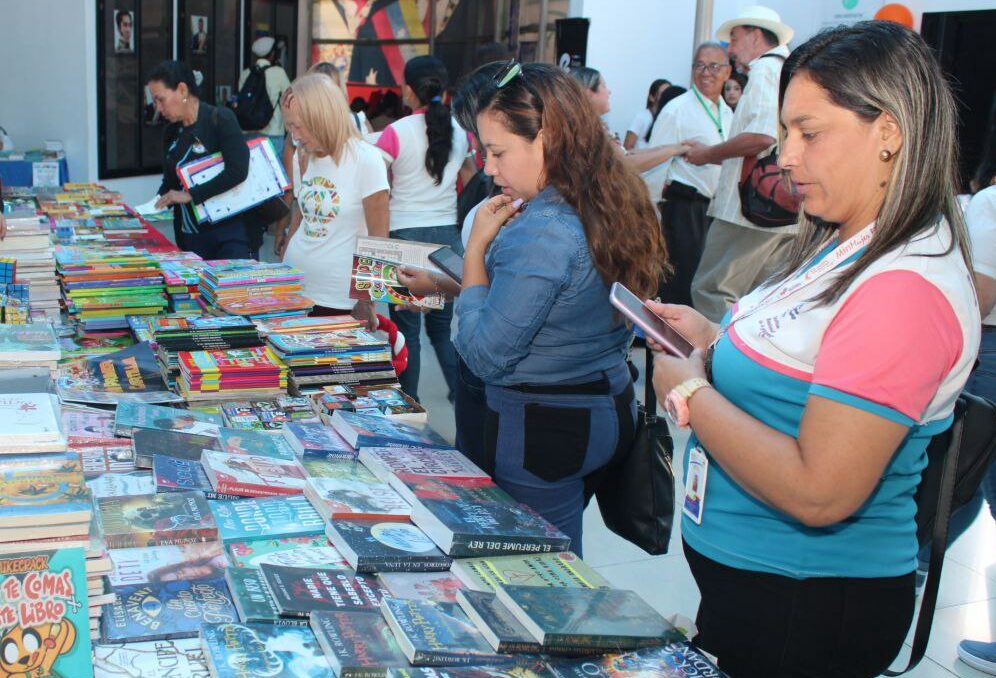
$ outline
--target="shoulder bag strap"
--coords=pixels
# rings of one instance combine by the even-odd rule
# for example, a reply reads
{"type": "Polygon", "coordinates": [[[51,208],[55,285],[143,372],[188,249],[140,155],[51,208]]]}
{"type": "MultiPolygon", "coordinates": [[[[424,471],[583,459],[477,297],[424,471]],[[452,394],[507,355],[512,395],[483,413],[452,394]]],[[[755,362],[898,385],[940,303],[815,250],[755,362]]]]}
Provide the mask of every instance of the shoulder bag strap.
{"type": "Polygon", "coordinates": [[[892,677],[901,675],[913,669],[922,659],[925,654],[934,616],[948,537],[949,524],[965,420],[963,412],[961,417],[957,415],[952,427],[952,438],[946,454],[938,496],[938,500],[931,544],[931,557],[920,610],[916,623],[910,659],[906,667],[899,671],[886,670],[883,675],[892,677]]]}

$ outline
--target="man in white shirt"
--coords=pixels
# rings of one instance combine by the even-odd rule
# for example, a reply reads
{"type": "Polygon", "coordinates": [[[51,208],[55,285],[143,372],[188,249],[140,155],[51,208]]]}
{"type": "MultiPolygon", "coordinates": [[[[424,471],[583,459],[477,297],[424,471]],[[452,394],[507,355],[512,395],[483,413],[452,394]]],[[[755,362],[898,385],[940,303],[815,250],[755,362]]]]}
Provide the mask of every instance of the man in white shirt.
{"type": "MultiPolygon", "coordinates": [[[[716,191],[720,176],[720,167],[714,164],[694,165],[681,156],[675,156],[667,163],[663,205],[661,215],[670,260],[675,270],[663,288],[661,298],[668,303],[691,305],[691,283],[701,257],[709,224],[707,209],[716,191]]],[[[650,146],[676,144],[689,139],[710,146],[723,143],[732,123],[733,113],[721,96],[724,83],[732,72],[725,49],[718,42],[705,42],[696,49],[692,67],[692,88],[667,104],[658,117],[650,136],[650,146]]]]}
{"type": "MultiPolygon", "coordinates": [[[[278,155],[282,152],[285,136],[285,132],[280,105],[280,97],[283,91],[290,87],[290,82],[287,74],[281,66],[273,63],[275,41],[273,37],[265,36],[253,41],[252,52],[257,59],[254,65],[264,69],[267,94],[273,107],[273,114],[268,124],[258,131],[250,131],[248,135],[253,137],[263,135],[269,137],[275,148],[278,155]]],[[[239,82],[240,92],[252,69],[243,69],[239,82]]]]}
{"type": "Polygon", "coordinates": [[[692,298],[695,308],[716,323],[739,298],[769,277],[784,262],[798,224],[774,228],[760,228],[749,221],[742,215],[738,186],[744,158],[766,153],[776,142],[778,135],[778,90],[782,65],[789,52],[786,45],[793,38],[794,30],[782,22],[776,12],[764,6],[750,6],[741,11],[740,16],[724,23],[717,32],[717,39],[729,42],[729,54],[749,69],[749,80],[734,115],[726,141],[711,146],[690,139],[685,159],[695,165],[721,164],[718,186],[708,212],[713,219],[699,266],[692,283],[692,298]]]}

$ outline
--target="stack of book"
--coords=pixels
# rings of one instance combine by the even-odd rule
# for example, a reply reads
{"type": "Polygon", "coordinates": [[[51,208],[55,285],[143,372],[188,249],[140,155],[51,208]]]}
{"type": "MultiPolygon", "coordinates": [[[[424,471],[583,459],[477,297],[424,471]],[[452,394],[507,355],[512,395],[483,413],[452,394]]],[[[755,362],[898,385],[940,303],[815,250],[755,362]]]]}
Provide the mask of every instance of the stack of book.
{"type": "Polygon", "coordinates": [[[213,307],[217,313],[246,316],[254,320],[283,317],[305,316],[313,308],[313,302],[302,295],[303,285],[303,273],[284,263],[260,263],[253,260],[242,260],[208,266],[200,272],[199,290],[205,301],[213,307]]]}
{"type": "Polygon", "coordinates": [[[163,275],[169,300],[169,312],[177,314],[199,314],[203,312],[199,287],[200,272],[207,264],[194,254],[196,258],[161,260],[160,265],[163,275]]]}
{"type": "Polygon", "coordinates": [[[335,411],[340,410],[362,414],[382,415],[400,421],[424,425],[428,419],[428,413],[420,404],[401,390],[399,385],[373,385],[355,384],[347,385],[324,386],[320,392],[312,394],[314,405],[324,423],[331,424],[331,418],[335,411]]]}
{"type": "Polygon", "coordinates": [[[49,369],[50,373],[55,376],[62,354],[60,344],[52,325],[48,321],[23,324],[0,324],[0,369],[10,367],[43,367],[49,369]]]}
{"type": "Polygon", "coordinates": [[[178,355],[180,370],[178,386],[181,395],[188,400],[229,400],[242,397],[257,398],[275,398],[287,392],[287,368],[268,347],[253,347],[249,348],[206,351],[181,351],[178,355]]]}
{"type": "Polygon", "coordinates": [[[91,250],[61,247],[57,249],[56,258],[63,285],[67,310],[87,331],[128,328],[127,315],[156,315],[164,312],[168,303],[164,290],[163,280],[158,264],[142,251],[131,248],[116,250],[91,250]]]}
{"type": "Polygon", "coordinates": [[[13,276],[4,282],[26,285],[25,291],[31,309],[36,317],[57,319],[60,313],[58,284],[55,275],[55,263],[48,219],[40,214],[30,205],[18,206],[5,214],[7,229],[6,237],[0,243],[0,257],[12,259],[16,269],[13,276]]]}
{"type": "Polygon", "coordinates": [[[287,424],[293,423],[297,424],[318,422],[319,418],[312,408],[310,399],[304,397],[280,396],[274,400],[230,401],[221,403],[222,411],[227,427],[247,431],[281,432],[287,424]]]}
{"type": "Polygon", "coordinates": [[[255,326],[247,319],[235,316],[191,316],[187,317],[167,317],[150,319],[151,342],[156,346],[157,357],[169,384],[174,387],[180,369],[178,356],[181,351],[193,351],[241,348],[259,346],[263,343],[255,326]]]}
{"type": "Polygon", "coordinates": [[[289,333],[272,333],[267,336],[267,341],[274,351],[289,367],[293,393],[315,392],[325,385],[347,383],[371,383],[396,382],[397,376],[391,362],[391,349],[386,339],[361,329],[342,329],[330,331],[289,333]]]}

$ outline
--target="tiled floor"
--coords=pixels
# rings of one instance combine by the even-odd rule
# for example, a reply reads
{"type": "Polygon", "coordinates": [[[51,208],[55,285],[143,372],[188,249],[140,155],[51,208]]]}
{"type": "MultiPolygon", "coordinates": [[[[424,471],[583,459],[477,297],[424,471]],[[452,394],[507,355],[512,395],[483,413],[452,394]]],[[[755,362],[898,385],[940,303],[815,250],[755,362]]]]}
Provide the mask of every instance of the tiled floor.
{"type": "MultiPolygon", "coordinates": [[[[984,674],[969,667],[957,658],[956,646],[961,639],[996,640],[996,526],[986,510],[949,550],[945,562],[933,628],[925,659],[908,675],[912,678],[982,678],[984,674]]],[[[699,600],[699,595],[680,547],[680,536],[676,529],[668,555],[652,557],[605,529],[594,501],[584,515],[584,558],[616,586],[637,591],[666,617],[677,613],[693,619],[699,600]]],[[[453,410],[446,398],[446,388],[429,342],[424,336],[420,392],[429,412],[431,425],[451,441],[454,433],[453,410]]],[[[680,468],[682,453],[686,437],[679,432],[676,436],[676,468],[680,468]]],[[[262,259],[269,260],[272,256],[272,241],[268,236],[262,259]]],[[[895,666],[905,665],[909,650],[908,643],[895,666]]],[[[638,393],[642,393],[642,382],[638,387],[638,393]]]]}

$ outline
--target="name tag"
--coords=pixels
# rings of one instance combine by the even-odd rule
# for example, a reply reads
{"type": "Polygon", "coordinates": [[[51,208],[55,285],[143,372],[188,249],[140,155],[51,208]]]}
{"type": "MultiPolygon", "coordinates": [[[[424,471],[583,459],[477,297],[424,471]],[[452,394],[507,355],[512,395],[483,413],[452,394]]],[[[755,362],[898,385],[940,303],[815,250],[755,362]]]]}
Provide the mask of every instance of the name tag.
{"type": "Polygon", "coordinates": [[[701,525],[704,512],[704,506],[709,464],[708,458],[702,448],[694,447],[689,452],[689,458],[685,482],[685,494],[683,503],[682,512],[697,524],[701,525]]]}

